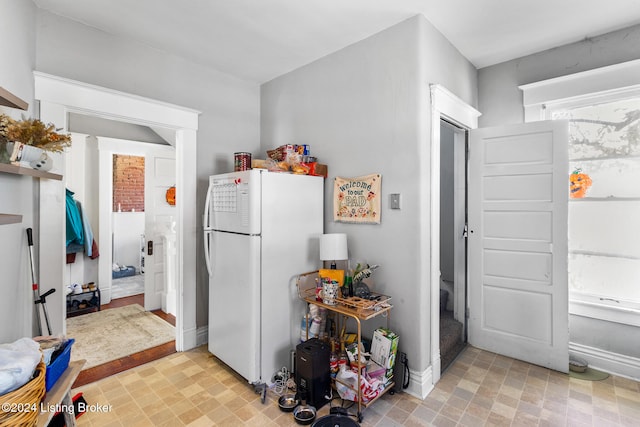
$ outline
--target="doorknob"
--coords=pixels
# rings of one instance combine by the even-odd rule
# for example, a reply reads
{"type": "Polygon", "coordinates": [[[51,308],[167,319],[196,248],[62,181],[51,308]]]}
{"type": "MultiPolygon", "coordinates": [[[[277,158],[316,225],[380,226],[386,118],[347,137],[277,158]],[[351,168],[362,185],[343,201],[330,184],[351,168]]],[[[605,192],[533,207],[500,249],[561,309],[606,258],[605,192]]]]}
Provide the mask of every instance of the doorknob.
{"type": "Polygon", "coordinates": [[[154,255],[153,254],[153,240],[152,242],[151,240],[147,242],[147,254],[150,256],[154,255]]]}

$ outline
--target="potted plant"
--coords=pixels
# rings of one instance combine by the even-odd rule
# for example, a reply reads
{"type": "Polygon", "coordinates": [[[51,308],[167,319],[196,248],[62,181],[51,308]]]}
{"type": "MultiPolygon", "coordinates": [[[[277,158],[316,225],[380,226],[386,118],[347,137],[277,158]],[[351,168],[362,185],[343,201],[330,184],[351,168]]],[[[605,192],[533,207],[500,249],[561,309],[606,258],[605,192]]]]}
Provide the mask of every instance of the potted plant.
{"type": "Polygon", "coordinates": [[[0,161],[6,161],[27,163],[35,169],[47,170],[51,169],[51,159],[46,152],[61,152],[72,143],[70,134],[59,133],[53,124],[46,124],[37,119],[28,119],[16,120],[4,114],[0,114],[0,161]]]}
{"type": "Polygon", "coordinates": [[[368,298],[370,295],[370,290],[363,280],[372,276],[373,271],[379,267],[378,265],[371,265],[364,263],[358,263],[353,273],[352,283],[353,283],[353,295],[362,298],[368,298]]]}

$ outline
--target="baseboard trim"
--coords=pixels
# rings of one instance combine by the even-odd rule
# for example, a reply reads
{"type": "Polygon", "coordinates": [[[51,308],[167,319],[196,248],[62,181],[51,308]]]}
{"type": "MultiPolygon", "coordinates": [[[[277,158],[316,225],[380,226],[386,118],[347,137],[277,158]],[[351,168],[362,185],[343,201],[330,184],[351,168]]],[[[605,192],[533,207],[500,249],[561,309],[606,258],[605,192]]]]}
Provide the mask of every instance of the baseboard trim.
{"type": "Polygon", "coordinates": [[[640,381],[640,358],[632,357],[596,348],[574,343],[569,343],[569,351],[571,355],[581,358],[586,360],[590,366],[596,369],[604,371],[614,375],[631,379],[636,381],[640,381]]]}
{"type": "Polygon", "coordinates": [[[100,286],[101,304],[101,305],[105,305],[111,303],[112,297],[111,299],[112,294],[112,290],[111,286],[107,287],[108,286],[100,286]]]}
{"type": "Polygon", "coordinates": [[[432,366],[429,366],[427,369],[421,372],[411,369],[409,370],[410,378],[409,387],[402,391],[406,393],[421,400],[422,400],[434,389],[432,370],[432,366]]]}
{"type": "Polygon", "coordinates": [[[186,351],[197,347],[197,328],[190,328],[192,329],[187,329],[183,331],[183,335],[182,348],[178,351],[186,351]]]}
{"type": "Polygon", "coordinates": [[[207,343],[208,343],[208,326],[203,326],[198,328],[197,327],[196,336],[196,345],[199,346],[203,345],[207,343]]]}

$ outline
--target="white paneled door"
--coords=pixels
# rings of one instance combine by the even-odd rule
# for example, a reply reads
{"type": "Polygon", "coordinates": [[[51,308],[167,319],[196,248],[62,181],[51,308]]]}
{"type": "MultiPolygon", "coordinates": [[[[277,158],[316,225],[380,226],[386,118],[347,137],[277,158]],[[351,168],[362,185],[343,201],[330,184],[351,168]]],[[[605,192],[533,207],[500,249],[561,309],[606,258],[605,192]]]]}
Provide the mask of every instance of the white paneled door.
{"type": "MultiPolygon", "coordinates": [[[[163,305],[163,297],[165,297],[165,261],[164,253],[166,236],[174,229],[176,218],[176,207],[168,203],[166,195],[168,189],[176,184],[176,173],[175,150],[169,147],[164,150],[155,150],[145,154],[145,240],[145,294],[144,303],[146,311],[160,309],[163,305]]],[[[175,197],[181,197],[178,193],[175,197]]]]}
{"type": "Polygon", "coordinates": [[[504,127],[476,129],[470,132],[469,156],[469,341],[471,345],[497,353],[563,372],[568,372],[567,208],[569,183],[568,174],[568,125],[566,121],[545,121],[504,127]]]}

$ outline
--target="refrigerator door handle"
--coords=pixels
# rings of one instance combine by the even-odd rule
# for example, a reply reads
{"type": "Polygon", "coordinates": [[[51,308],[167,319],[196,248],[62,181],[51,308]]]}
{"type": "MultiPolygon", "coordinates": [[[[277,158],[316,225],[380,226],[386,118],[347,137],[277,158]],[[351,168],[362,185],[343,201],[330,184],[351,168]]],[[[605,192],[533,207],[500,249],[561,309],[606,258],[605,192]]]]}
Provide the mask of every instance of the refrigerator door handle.
{"type": "Polygon", "coordinates": [[[212,274],[211,259],[211,238],[212,232],[210,231],[205,231],[204,234],[204,246],[205,262],[209,276],[213,275],[212,274]]]}
{"type": "Polygon", "coordinates": [[[205,261],[208,273],[211,277],[212,274],[211,261],[211,241],[210,243],[211,235],[211,217],[210,206],[212,189],[213,185],[210,181],[206,196],[203,220],[204,235],[203,236],[204,247],[205,261]]]}
{"type": "Polygon", "coordinates": [[[206,195],[205,202],[203,218],[203,227],[205,231],[211,229],[211,211],[210,213],[211,207],[210,205],[211,201],[211,196],[213,188],[213,184],[210,182],[206,195]]]}

